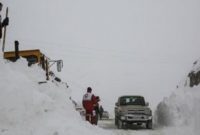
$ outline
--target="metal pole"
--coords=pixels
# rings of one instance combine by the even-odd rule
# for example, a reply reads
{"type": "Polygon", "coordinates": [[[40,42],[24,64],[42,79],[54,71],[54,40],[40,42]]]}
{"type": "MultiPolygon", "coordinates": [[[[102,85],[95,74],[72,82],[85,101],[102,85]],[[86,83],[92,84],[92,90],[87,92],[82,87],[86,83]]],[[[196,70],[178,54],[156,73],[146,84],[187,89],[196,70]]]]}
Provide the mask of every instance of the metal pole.
{"type": "MultiPolygon", "coordinates": [[[[3,43],[2,48],[2,52],[4,52],[5,46],[6,34],[6,25],[4,28],[3,43]]],[[[6,17],[8,17],[8,6],[6,9],[6,17]]]]}
{"type": "Polygon", "coordinates": [[[49,66],[48,68],[49,64],[47,58],[46,61],[46,80],[49,80],[49,66]]]}
{"type": "Polygon", "coordinates": [[[15,43],[15,62],[18,58],[19,60],[19,42],[17,40],[13,43],[15,43]]]}

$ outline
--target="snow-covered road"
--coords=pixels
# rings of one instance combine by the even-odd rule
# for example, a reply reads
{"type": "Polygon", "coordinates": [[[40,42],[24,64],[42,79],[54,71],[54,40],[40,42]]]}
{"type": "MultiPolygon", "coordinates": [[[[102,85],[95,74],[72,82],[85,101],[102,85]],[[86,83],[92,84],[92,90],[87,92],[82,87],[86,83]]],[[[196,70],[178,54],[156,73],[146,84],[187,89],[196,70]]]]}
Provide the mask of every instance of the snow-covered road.
{"type": "Polygon", "coordinates": [[[142,135],[163,135],[162,131],[158,129],[155,129],[155,128],[152,130],[145,129],[143,126],[138,126],[134,125],[129,128],[130,129],[124,129],[126,130],[120,129],[120,130],[116,128],[115,124],[114,126],[114,120],[112,119],[108,119],[110,120],[99,120],[98,126],[106,130],[112,130],[114,134],[115,133],[117,135],[137,135],[135,134],[142,135]]]}

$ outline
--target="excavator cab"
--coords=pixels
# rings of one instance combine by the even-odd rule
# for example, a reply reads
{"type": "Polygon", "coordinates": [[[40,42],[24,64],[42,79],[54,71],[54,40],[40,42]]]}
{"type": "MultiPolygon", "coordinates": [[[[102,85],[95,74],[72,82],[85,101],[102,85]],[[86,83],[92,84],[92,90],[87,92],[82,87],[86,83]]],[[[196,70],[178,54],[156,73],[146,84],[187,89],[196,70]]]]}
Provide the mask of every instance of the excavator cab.
{"type": "MultiPolygon", "coordinates": [[[[35,64],[37,63],[40,64],[44,61],[42,61],[44,56],[40,51],[39,49],[36,49],[32,50],[22,50],[18,52],[18,55],[21,57],[25,58],[28,62],[28,66],[32,66],[30,65],[35,64]]],[[[16,52],[14,51],[7,51],[9,52],[4,52],[4,59],[7,59],[14,62],[16,61],[16,52]]]]}

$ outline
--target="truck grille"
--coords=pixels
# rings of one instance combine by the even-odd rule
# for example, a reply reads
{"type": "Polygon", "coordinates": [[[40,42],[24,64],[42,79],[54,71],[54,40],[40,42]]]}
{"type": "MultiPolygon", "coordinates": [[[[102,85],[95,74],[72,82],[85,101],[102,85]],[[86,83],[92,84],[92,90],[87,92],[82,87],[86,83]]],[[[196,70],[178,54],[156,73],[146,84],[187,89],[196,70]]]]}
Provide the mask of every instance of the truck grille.
{"type": "Polygon", "coordinates": [[[128,114],[137,114],[141,115],[145,114],[145,110],[128,110],[128,114]]]}

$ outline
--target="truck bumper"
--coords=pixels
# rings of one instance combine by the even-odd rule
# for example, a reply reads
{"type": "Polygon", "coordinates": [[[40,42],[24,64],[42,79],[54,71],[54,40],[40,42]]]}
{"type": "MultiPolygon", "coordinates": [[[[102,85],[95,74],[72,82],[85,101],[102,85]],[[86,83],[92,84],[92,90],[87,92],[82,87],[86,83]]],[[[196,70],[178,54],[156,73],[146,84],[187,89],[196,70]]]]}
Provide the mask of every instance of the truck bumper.
{"type": "Polygon", "coordinates": [[[120,117],[121,121],[129,123],[135,123],[142,122],[146,122],[150,120],[152,120],[152,116],[146,115],[125,115],[120,117]]]}

